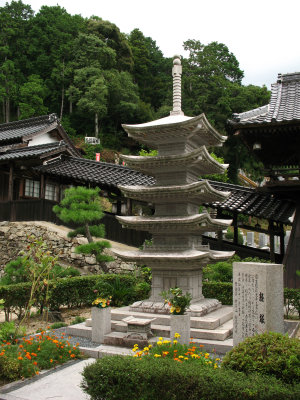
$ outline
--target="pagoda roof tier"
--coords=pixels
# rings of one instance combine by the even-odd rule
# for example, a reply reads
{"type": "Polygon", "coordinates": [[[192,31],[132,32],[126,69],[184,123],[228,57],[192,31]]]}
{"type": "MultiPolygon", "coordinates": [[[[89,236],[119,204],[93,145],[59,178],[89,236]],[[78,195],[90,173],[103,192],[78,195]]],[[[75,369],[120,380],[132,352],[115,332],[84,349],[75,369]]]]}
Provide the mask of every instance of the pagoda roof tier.
{"type": "Polygon", "coordinates": [[[177,155],[157,156],[150,157],[148,156],[130,156],[122,155],[121,157],[125,162],[127,166],[143,173],[148,174],[155,175],[155,173],[163,171],[166,172],[175,172],[184,168],[191,170],[198,175],[223,174],[229,165],[227,164],[221,164],[210,155],[205,146],[201,146],[201,147],[190,152],[177,155]]]}
{"type": "Polygon", "coordinates": [[[223,201],[230,195],[230,192],[225,192],[214,189],[208,182],[207,180],[203,180],[183,185],[157,186],[126,186],[118,185],[119,189],[124,193],[126,197],[137,200],[148,202],[157,203],[191,201],[198,204],[214,202],[223,201]]]}
{"type": "Polygon", "coordinates": [[[146,231],[153,233],[200,233],[223,230],[229,226],[232,222],[232,220],[213,219],[207,212],[205,213],[186,216],[159,217],[151,216],[153,217],[133,216],[117,216],[118,221],[119,220],[123,227],[131,229],[146,231]]]}
{"type": "Polygon", "coordinates": [[[169,144],[173,142],[184,141],[191,138],[198,147],[203,145],[210,146],[220,146],[228,138],[222,135],[213,128],[208,121],[205,115],[202,114],[195,117],[189,117],[182,115],[173,115],[143,124],[129,125],[123,124],[122,126],[129,136],[141,143],[147,144],[152,148],[156,148],[162,144],[169,144]]]}
{"type": "Polygon", "coordinates": [[[206,251],[201,251],[193,249],[180,252],[147,252],[142,250],[134,251],[129,251],[115,250],[114,248],[114,254],[124,260],[130,262],[135,262],[138,264],[145,264],[153,268],[166,269],[171,269],[175,270],[181,269],[192,270],[201,268],[204,265],[228,259],[233,256],[235,252],[229,251],[216,251],[212,250],[206,251]]]}

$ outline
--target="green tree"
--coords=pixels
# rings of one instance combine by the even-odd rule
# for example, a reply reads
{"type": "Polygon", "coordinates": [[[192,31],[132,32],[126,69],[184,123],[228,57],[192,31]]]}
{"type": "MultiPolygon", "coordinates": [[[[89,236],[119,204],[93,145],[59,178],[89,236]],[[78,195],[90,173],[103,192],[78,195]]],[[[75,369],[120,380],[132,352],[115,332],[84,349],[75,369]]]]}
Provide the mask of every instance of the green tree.
{"type": "Polygon", "coordinates": [[[71,236],[78,233],[84,234],[88,240],[88,244],[79,245],[76,249],[77,253],[89,254],[93,254],[98,262],[105,262],[112,261],[113,257],[102,254],[104,249],[111,247],[109,242],[105,241],[100,241],[94,242],[92,235],[96,237],[104,237],[104,225],[90,225],[100,221],[103,216],[99,195],[100,188],[92,189],[78,186],[66,189],[64,198],[59,205],[54,205],[53,210],[63,222],[68,223],[72,222],[80,227],[71,233],[71,236]]]}
{"type": "Polygon", "coordinates": [[[114,24],[108,21],[103,20],[97,16],[93,16],[87,20],[87,32],[94,35],[106,43],[109,48],[113,49],[116,55],[116,68],[120,71],[131,71],[133,67],[133,58],[130,46],[125,35],[121,33],[118,27],[114,24]]]}
{"type": "Polygon", "coordinates": [[[6,3],[5,7],[0,7],[0,94],[0,99],[3,104],[3,120],[8,123],[11,118],[11,112],[17,98],[18,90],[19,86],[23,83],[28,63],[27,50],[28,46],[27,33],[28,24],[33,16],[33,11],[29,5],[25,5],[20,1],[11,1],[11,3],[6,3]]]}
{"type": "Polygon", "coordinates": [[[128,37],[132,51],[134,62],[133,72],[134,80],[137,84],[139,88],[139,94],[142,101],[151,105],[156,112],[163,104],[172,102],[172,78],[171,74],[172,62],[170,58],[165,58],[154,40],[149,37],[145,37],[139,29],[134,29],[128,37]]]}
{"type": "Polygon", "coordinates": [[[21,115],[21,119],[28,118],[39,115],[46,114],[48,110],[43,103],[46,96],[47,90],[41,78],[37,75],[30,75],[27,82],[23,84],[20,88],[19,101],[19,106],[21,115]]]}

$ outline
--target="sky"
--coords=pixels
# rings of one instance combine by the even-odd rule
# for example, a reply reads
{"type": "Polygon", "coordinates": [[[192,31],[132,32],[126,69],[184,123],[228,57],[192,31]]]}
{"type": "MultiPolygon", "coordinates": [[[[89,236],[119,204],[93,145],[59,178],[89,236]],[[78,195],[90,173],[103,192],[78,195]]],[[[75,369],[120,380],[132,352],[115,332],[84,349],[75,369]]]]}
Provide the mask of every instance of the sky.
{"type": "MultiPolygon", "coordinates": [[[[150,36],[156,43],[166,57],[171,57],[176,54],[188,56],[183,47],[183,42],[189,39],[199,40],[202,44],[207,44],[213,41],[224,43],[236,57],[244,74],[243,84],[266,85],[269,89],[271,84],[276,82],[278,73],[300,72],[300,59],[299,26],[300,4],[299,0],[167,0],[74,0],[22,0],[24,4],[29,4],[36,13],[42,5],[54,6],[58,4],[63,7],[71,14],[80,14],[84,17],[95,15],[116,24],[122,32],[128,34],[135,28],[140,29],[145,36],[150,36]]],[[[5,4],[6,0],[0,0],[0,7],[5,4]]]]}

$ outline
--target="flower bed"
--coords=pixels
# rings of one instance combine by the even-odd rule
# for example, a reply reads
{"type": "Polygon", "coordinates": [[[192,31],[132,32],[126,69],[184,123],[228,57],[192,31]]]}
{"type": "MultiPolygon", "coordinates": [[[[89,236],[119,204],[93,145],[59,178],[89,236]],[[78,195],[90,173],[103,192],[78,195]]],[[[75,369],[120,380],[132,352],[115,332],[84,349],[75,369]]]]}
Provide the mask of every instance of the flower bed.
{"type": "Polygon", "coordinates": [[[5,382],[31,377],[39,374],[41,370],[52,368],[73,359],[82,358],[77,345],[75,346],[71,345],[65,337],[65,334],[58,336],[51,332],[44,331],[36,335],[28,338],[16,339],[14,343],[5,341],[1,344],[0,361],[0,379],[5,382]]]}

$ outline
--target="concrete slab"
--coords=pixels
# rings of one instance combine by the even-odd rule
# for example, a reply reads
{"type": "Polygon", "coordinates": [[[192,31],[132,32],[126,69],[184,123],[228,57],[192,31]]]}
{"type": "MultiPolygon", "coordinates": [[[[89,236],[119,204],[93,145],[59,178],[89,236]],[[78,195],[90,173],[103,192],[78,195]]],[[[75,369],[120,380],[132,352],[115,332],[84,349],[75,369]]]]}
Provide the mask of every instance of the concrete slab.
{"type": "Polygon", "coordinates": [[[49,371],[35,378],[21,382],[21,381],[2,387],[0,393],[0,400],[47,400],[51,399],[72,400],[89,400],[91,397],[84,393],[80,386],[82,379],[81,373],[86,365],[90,364],[96,360],[90,357],[89,359],[81,361],[49,371]]]}

